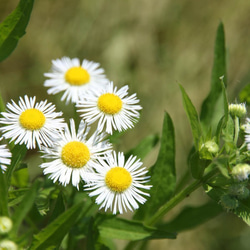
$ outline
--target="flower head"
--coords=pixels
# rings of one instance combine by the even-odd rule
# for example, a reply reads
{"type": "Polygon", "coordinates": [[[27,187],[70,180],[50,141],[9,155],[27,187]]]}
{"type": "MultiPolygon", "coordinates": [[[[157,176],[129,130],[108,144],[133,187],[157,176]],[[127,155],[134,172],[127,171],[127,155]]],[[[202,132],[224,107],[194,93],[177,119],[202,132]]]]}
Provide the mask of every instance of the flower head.
{"type": "Polygon", "coordinates": [[[147,172],[146,168],[141,168],[142,163],[134,156],[130,156],[125,163],[125,158],[123,153],[118,153],[118,157],[114,151],[106,160],[99,159],[100,164],[95,166],[96,173],[91,176],[91,181],[85,185],[87,191],[90,191],[89,196],[96,196],[96,202],[99,206],[101,203],[100,209],[104,207],[106,209],[104,210],[111,209],[115,215],[117,212],[122,213],[128,209],[132,211],[139,207],[138,203],[144,204],[147,200],[142,196],[149,196],[149,194],[140,190],[143,189],[149,189],[152,187],[149,185],[144,185],[144,183],[149,181],[149,177],[144,176],[147,172]]]}
{"type": "Polygon", "coordinates": [[[102,131],[106,125],[106,132],[112,135],[113,129],[120,132],[129,128],[132,128],[139,117],[139,112],[137,112],[143,108],[139,105],[135,105],[140,101],[136,97],[136,93],[128,97],[128,87],[127,85],[118,90],[115,86],[113,89],[113,82],[110,82],[106,88],[101,88],[93,90],[93,92],[88,94],[86,98],[78,102],[77,107],[79,108],[78,112],[82,112],[81,117],[86,120],[86,122],[90,124],[94,122],[99,119],[98,128],[102,131]]]}
{"type": "Polygon", "coordinates": [[[229,112],[232,116],[236,116],[240,118],[244,117],[245,116],[247,112],[246,108],[246,104],[245,103],[241,103],[239,104],[230,104],[229,107],[229,112]]]}
{"type": "Polygon", "coordinates": [[[15,242],[12,241],[7,239],[4,239],[0,241],[0,249],[3,250],[18,250],[18,248],[15,242]]]}
{"type": "Polygon", "coordinates": [[[78,130],[76,133],[75,123],[72,118],[70,121],[70,127],[66,127],[64,131],[59,133],[59,137],[54,142],[53,146],[49,148],[44,146],[42,149],[43,157],[48,159],[52,159],[52,161],[41,164],[44,174],[50,174],[49,178],[50,178],[55,182],[58,180],[61,184],[65,185],[69,184],[69,183],[72,178],[72,184],[78,188],[81,180],[88,181],[88,173],[93,172],[93,168],[96,163],[96,160],[102,157],[105,157],[106,153],[110,150],[111,146],[108,142],[104,140],[105,134],[96,132],[88,139],[86,138],[90,129],[82,119],[78,130]]]}
{"type": "Polygon", "coordinates": [[[85,59],[81,64],[80,59],[76,58],[71,59],[67,57],[64,57],[61,59],[52,60],[52,72],[43,74],[50,78],[44,82],[44,87],[49,87],[48,94],[56,94],[60,92],[64,92],[64,93],[61,99],[62,101],[66,100],[66,103],[72,102],[75,103],[86,95],[86,90],[93,88],[98,88],[104,85],[108,82],[104,74],[104,70],[101,68],[99,68],[100,64],[85,59]]]}
{"type": "Polygon", "coordinates": [[[0,216],[0,235],[3,234],[4,234],[8,233],[11,229],[13,224],[11,219],[9,217],[5,216],[0,216]]]}
{"type": "Polygon", "coordinates": [[[250,165],[249,165],[245,163],[240,163],[233,167],[233,168],[231,172],[232,176],[236,179],[240,181],[242,181],[247,180],[250,173],[250,165]]]}
{"type": "Polygon", "coordinates": [[[7,112],[1,112],[3,118],[0,118],[0,123],[6,125],[0,128],[1,131],[3,131],[3,136],[8,139],[14,140],[16,144],[25,144],[28,149],[36,148],[36,144],[40,148],[42,144],[49,147],[52,143],[52,139],[58,132],[58,131],[63,129],[65,125],[63,118],[57,118],[62,115],[62,112],[55,112],[55,106],[51,103],[47,103],[47,100],[35,103],[36,97],[30,98],[25,94],[24,99],[21,96],[18,105],[12,100],[12,103],[7,103],[7,112]]]}
{"type": "MultiPolygon", "coordinates": [[[[8,148],[7,149],[6,145],[0,145],[0,169],[2,169],[2,171],[5,171],[7,167],[6,165],[10,165],[11,161],[11,159],[10,159],[12,155],[8,148]]],[[[0,142],[2,139],[3,138],[0,138],[0,142]]]]}

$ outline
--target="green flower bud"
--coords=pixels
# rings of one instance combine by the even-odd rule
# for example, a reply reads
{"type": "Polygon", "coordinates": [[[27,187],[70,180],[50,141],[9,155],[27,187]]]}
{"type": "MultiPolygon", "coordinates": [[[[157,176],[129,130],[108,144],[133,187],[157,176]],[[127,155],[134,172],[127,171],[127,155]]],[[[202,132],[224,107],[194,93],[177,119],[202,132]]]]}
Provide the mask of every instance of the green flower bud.
{"type": "Polygon", "coordinates": [[[245,164],[240,163],[242,164],[237,164],[237,165],[233,167],[231,174],[234,178],[240,181],[242,181],[247,180],[250,173],[250,165],[243,163],[245,164]]]}
{"type": "Polygon", "coordinates": [[[249,190],[245,185],[240,183],[241,184],[237,183],[239,184],[234,184],[229,187],[228,191],[230,195],[234,196],[239,199],[241,200],[244,199],[248,198],[249,194],[249,190]]]}
{"type": "Polygon", "coordinates": [[[211,160],[219,151],[219,147],[217,143],[213,140],[208,140],[210,141],[207,141],[201,145],[199,152],[201,158],[204,159],[211,160]]]}
{"type": "Polygon", "coordinates": [[[0,234],[4,234],[9,232],[11,230],[12,226],[12,222],[10,218],[5,216],[1,216],[0,219],[0,234]]]}
{"type": "Polygon", "coordinates": [[[230,104],[229,107],[229,112],[232,116],[236,116],[240,118],[241,118],[245,116],[247,112],[245,103],[241,103],[239,104],[230,104]]]}
{"type": "Polygon", "coordinates": [[[16,244],[12,241],[6,239],[1,241],[0,242],[0,250],[17,250],[18,248],[16,244]]]}
{"type": "Polygon", "coordinates": [[[234,197],[231,196],[227,194],[225,194],[221,196],[220,201],[221,205],[228,211],[231,211],[236,209],[239,205],[239,204],[238,200],[234,197]]]}

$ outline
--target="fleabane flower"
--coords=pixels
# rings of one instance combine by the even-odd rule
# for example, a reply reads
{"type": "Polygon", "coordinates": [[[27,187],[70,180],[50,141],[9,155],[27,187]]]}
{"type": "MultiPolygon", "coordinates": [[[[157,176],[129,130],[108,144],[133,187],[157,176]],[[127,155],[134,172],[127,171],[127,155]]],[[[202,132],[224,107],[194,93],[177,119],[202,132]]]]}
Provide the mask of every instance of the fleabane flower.
{"type": "Polygon", "coordinates": [[[229,112],[232,116],[236,116],[240,118],[244,117],[245,116],[247,112],[246,105],[245,103],[236,104],[232,103],[233,104],[230,104],[228,108],[229,112]]]}
{"type": "Polygon", "coordinates": [[[33,149],[37,146],[41,149],[41,145],[50,146],[52,142],[53,137],[61,130],[65,127],[64,118],[59,118],[62,114],[62,112],[55,112],[56,107],[52,103],[48,103],[47,100],[38,102],[36,102],[36,97],[28,97],[26,94],[23,99],[21,96],[17,105],[12,99],[12,103],[7,103],[7,112],[1,112],[3,118],[0,118],[0,123],[7,126],[2,126],[0,129],[3,133],[3,136],[8,139],[11,139],[11,141],[15,141],[15,144],[26,144],[27,149],[33,149]]]}
{"type": "Polygon", "coordinates": [[[136,94],[132,94],[131,96],[127,96],[128,94],[128,85],[124,86],[117,91],[117,87],[113,87],[113,82],[110,82],[106,88],[101,88],[93,90],[93,92],[89,92],[85,99],[80,100],[76,106],[80,109],[76,110],[81,113],[80,115],[87,123],[91,124],[97,120],[98,120],[98,127],[101,131],[104,130],[108,133],[112,134],[114,130],[122,131],[133,127],[135,122],[137,121],[140,115],[138,111],[142,109],[141,105],[136,105],[139,101],[136,96],[136,94]]]}
{"type": "Polygon", "coordinates": [[[91,176],[91,181],[85,185],[85,190],[90,192],[89,195],[90,197],[96,196],[96,204],[101,205],[99,209],[104,208],[106,212],[108,208],[113,211],[113,214],[115,214],[119,211],[121,214],[128,209],[132,211],[139,208],[138,203],[144,204],[146,202],[146,198],[143,196],[149,196],[149,194],[141,190],[144,189],[149,190],[152,186],[143,184],[149,181],[149,176],[144,176],[148,172],[143,166],[141,169],[142,162],[134,156],[130,156],[126,162],[123,153],[119,152],[117,156],[114,151],[106,160],[100,159],[99,164],[95,166],[96,173],[91,176]]]}
{"type": "MultiPolygon", "coordinates": [[[[4,145],[0,145],[0,169],[3,171],[5,171],[7,167],[7,165],[10,165],[11,161],[11,159],[10,159],[12,155],[8,148],[7,148],[5,144],[4,145]]],[[[2,139],[3,138],[0,138],[0,142],[2,139]]]]}
{"type": "Polygon", "coordinates": [[[59,137],[55,141],[52,147],[43,147],[41,152],[44,154],[42,158],[51,159],[51,161],[43,163],[39,166],[43,169],[44,174],[50,174],[49,178],[53,180],[53,182],[59,181],[62,185],[66,186],[71,181],[73,186],[79,188],[79,184],[81,180],[88,181],[88,173],[93,172],[93,167],[98,159],[106,156],[106,153],[110,152],[111,144],[106,140],[104,140],[106,134],[104,133],[94,132],[92,136],[88,140],[87,137],[89,132],[89,128],[83,120],[81,121],[77,132],[76,133],[75,123],[73,119],[70,120],[70,126],[65,127],[65,131],[59,133],[59,137]]]}
{"type": "Polygon", "coordinates": [[[86,91],[92,88],[99,88],[109,82],[104,74],[104,69],[100,68],[100,64],[95,62],[89,61],[85,59],[81,63],[79,59],[75,58],[71,59],[67,57],[64,57],[61,59],[52,60],[52,72],[43,74],[47,77],[50,78],[44,82],[44,87],[49,87],[48,94],[56,94],[60,92],[64,92],[61,98],[62,101],[66,100],[66,104],[70,102],[75,103],[86,95],[86,91]]]}

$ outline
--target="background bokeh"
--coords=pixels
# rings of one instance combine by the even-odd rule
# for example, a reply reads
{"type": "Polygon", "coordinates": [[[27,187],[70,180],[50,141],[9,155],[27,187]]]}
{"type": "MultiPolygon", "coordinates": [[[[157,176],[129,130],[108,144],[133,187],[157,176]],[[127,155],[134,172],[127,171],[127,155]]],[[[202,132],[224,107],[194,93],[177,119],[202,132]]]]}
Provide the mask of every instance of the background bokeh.
{"type": "MultiPolygon", "coordinates": [[[[51,66],[51,60],[65,56],[91,60],[100,62],[106,73],[107,77],[120,87],[127,83],[130,88],[130,93],[136,92],[144,109],[139,122],[134,129],[125,133],[117,147],[120,150],[128,150],[137,144],[141,139],[150,134],[160,134],[164,110],[168,111],[175,125],[177,154],[176,161],[178,179],[186,168],[186,158],[192,144],[191,131],[182,104],[181,95],[178,84],[182,84],[199,112],[201,104],[208,93],[212,68],[213,52],[216,29],[220,21],[224,22],[226,38],[229,100],[234,101],[239,91],[250,79],[250,1],[242,0],[179,1],[169,0],[133,0],[121,1],[99,0],[36,0],[27,30],[27,34],[21,39],[16,49],[9,58],[0,63],[0,90],[5,103],[11,99],[15,100],[26,94],[32,96],[36,95],[38,100],[48,99],[56,104],[59,110],[63,110],[66,116],[70,117],[73,107],[60,102],[60,96],[48,96],[46,90],[43,86],[44,78],[43,73],[48,72],[51,66]]],[[[229,249],[249,249],[250,237],[250,230],[238,219],[230,213],[226,213],[191,231],[181,233],[176,240],[163,240],[150,242],[150,249],[184,249],[188,250],[229,249]]],[[[199,205],[206,201],[208,197],[199,189],[172,213],[177,213],[184,204],[190,204],[199,205]]],[[[18,5],[18,0],[0,0],[0,22],[18,5]]],[[[145,160],[145,165],[149,166],[156,160],[158,147],[145,160]]]]}

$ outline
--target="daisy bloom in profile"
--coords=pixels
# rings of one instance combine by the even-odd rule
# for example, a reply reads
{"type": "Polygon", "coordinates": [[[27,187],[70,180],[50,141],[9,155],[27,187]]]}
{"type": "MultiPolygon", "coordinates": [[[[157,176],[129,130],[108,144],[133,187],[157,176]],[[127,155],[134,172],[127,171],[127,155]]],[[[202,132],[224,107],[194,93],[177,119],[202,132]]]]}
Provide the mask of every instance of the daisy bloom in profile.
{"type": "Polygon", "coordinates": [[[44,87],[49,87],[48,94],[56,94],[60,92],[64,92],[64,93],[61,99],[62,101],[66,100],[66,103],[72,102],[75,103],[86,95],[86,91],[91,88],[99,88],[104,85],[108,83],[103,69],[99,68],[100,64],[84,59],[81,64],[80,59],[76,58],[71,59],[67,57],[64,57],[61,59],[52,60],[52,72],[43,74],[47,77],[50,78],[44,82],[44,87]]]}
{"type": "MultiPolygon", "coordinates": [[[[12,155],[8,148],[7,149],[6,145],[0,145],[0,169],[3,171],[5,171],[7,167],[6,165],[10,165],[11,161],[11,159],[10,159],[12,155]]],[[[2,139],[3,138],[0,138],[0,142],[2,139]]]]}
{"type": "Polygon", "coordinates": [[[142,162],[134,156],[130,156],[125,163],[125,159],[124,154],[119,152],[117,156],[114,151],[106,160],[101,159],[95,169],[97,173],[92,175],[91,181],[85,185],[87,191],[90,191],[89,196],[96,196],[96,202],[101,208],[110,209],[114,212],[112,213],[115,214],[119,211],[121,214],[128,209],[132,211],[139,208],[138,202],[142,204],[146,202],[146,199],[142,196],[149,196],[149,194],[145,192],[141,191],[141,189],[145,189],[149,190],[152,186],[143,184],[149,181],[149,176],[145,177],[144,175],[148,172],[145,167],[141,168],[142,162]]]}
{"type": "Polygon", "coordinates": [[[5,138],[10,139],[16,143],[14,144],[26,144],[27,149],[32,149],[36,148],[36,144],[40,149],[42,144],[46,146],[50,146],[52,142],[53,137],[61,130],[65,127],[64,118],[57,118],[62,115],[62,112],[54,112],[56,107],[52,103],[48,103],[47,100],[39,102],[36,102],[36,97],[29,97],[25,94],[24,99],[21,96],[18,105],[12,100],[12,103],[7,103],[7,112],[1,112],[3,118],[0,118],[0,124],[7,125],[0,128],[0,131],[2,131],[5,138]]]}
{"type": "Polygon", "coordinates": [[[136,97],[136,93],[128,97],[128,85],[124,86],[118,90],[116,87],[113,87],[113,82],[110,82],[106,88],[99,88],[94,90],[84,99],[79,101],[76,106],[80,109],[77,111],[83,113],[80,115],[87,123],[91,124],[99,119],[98,128],[102,131],[106,125],[105,131],[110,134],[112,134],[114,129],[120,132],[129,128],[133,128],[134,124],[138,119],[140,114],[137,112],[143,108],[139,105],[135,105],[140,101],[136,97]]]}
{"type": "Polygon", "coordinates": [[[42,147],[43,158],[52,159],[50,162],[41,163],[40,167],[44,169],[43,170],[44,174],[50,174],[49,178],[53,180],[53,182],[59,181],[62,185],[66,186],[71,181],[73,186],[79,188],[79,184],[81,180],[88,181],[88,173],[93,172],[93,167],[96,163],[97,159],[104,157],[106,153],[110,152],[111,146],[107,140],[104,140],[105,134],[96,131],[89,139],[86,138],[89,132],[89,128],[86,123],[82,120],[80,124],[77,133],[76,131],[74,119],[70,119],[70,127],[66,127],[64,132],[60,132],[59,138],[54,142],[53,147],[42,147]]]}

